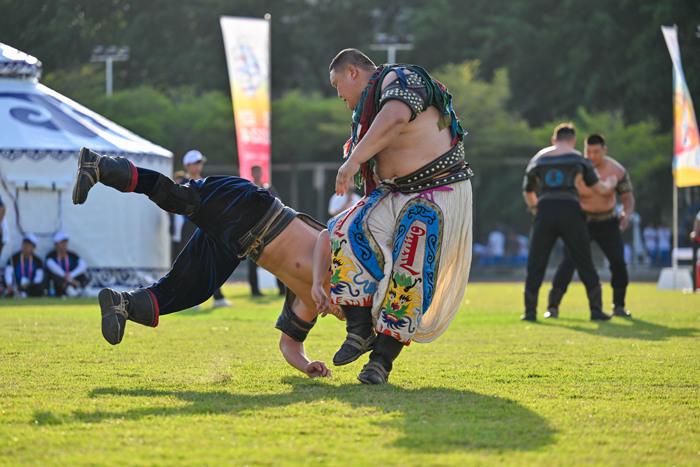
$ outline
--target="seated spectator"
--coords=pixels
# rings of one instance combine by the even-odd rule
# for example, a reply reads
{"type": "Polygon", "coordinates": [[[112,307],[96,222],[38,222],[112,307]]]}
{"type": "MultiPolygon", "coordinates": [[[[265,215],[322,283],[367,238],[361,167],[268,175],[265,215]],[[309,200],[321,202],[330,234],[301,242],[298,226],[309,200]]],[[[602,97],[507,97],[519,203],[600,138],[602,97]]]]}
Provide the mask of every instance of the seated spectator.
{"type": "Polygon", "coordinates": [[[55,249],[50,252],[46,258],[46,266],[48,270],[49,282],[49,290],[53,292],[56,297],[66,296],[73,297],[82,295],[83,291],[89,280],[86,273],[87,269],[87,264],[78,255],[68,249],[69,236],[64,232],[60,231],[54,235],[54,241],[55,249]]]}
{"type": "Polygon", "coordinates": [[[33,297],[40,297],[44,295],[44,277],[43,262],[34,253],[38,241],[35,235],[28,233],[23,238],[21,250],[13,255],[9,260],[5,270],[5,279],[7,296],[17,296],[24,298],[28,296],[33,297]]]}

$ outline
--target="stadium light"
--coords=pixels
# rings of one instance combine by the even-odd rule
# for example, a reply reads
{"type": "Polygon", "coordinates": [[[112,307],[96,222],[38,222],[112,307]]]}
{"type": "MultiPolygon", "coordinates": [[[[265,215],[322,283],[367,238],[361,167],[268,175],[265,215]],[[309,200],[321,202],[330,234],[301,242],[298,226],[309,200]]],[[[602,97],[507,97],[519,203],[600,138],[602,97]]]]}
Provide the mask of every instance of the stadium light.
{"type": "Polygon", "coordinates": [[[400,50],[413,50],[413,44],[411,43],[412,37],[408,36],[402,38],[384,33],[378,33],[375,38],[375,43],[370,45],[371,50],[386,50],[387,54],[387,63],[391,64],[396,63],[396,53],[400,50]]]}
{"type": "Polygon", "coordinates": [[[107,96],[111,96],[113,92],[113,62],[118,61],[125,61],[129,59],[129,46],[96,46],[93,50],[91,58],[91,62],[105,62],[106,81],[105,86],[107,96]]]}

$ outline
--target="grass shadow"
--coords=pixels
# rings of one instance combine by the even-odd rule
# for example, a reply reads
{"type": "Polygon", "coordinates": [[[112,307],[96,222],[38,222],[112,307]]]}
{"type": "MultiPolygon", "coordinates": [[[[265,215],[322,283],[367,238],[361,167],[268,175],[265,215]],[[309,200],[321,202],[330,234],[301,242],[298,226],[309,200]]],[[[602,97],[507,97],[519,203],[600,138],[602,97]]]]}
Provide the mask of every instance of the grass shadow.
{"type": "MultiPolygon", "coordinates": [[[[371,387],[354,384],[332,386],[298,377],[291,377],[282,381],[291,385],[291,391],[283,394],[239,394],[223,391],[173,391],[153,389],[124,389],[108,387],[94,389],[89,395],[94,398],[119,396],[149,398],[149,405],[118,411],[75,411],[63,422],[97,423],[112,419],[139,420],[148,417],[163,417],[208,414],[233,414],[320,400],[337,400],[360,410],[372,408],[387,412],[396,412],[398,416],[375,421],[380,427],[398,429],[403,433],[396,444],[400,447],[425,452],[440,452],[460,450],[534,450],[554,442],[554,431],[544,418],[513,400],[462,390],[434,387],[407,389],[390,385],[371,387]],[[159,397],[176,398],[187,405],[176,407],[154,405],[154,399],[159,397]]],[[[60,417],[43,411],[35,416],[33,423],[56,425],[60,417]]]]}
{"type": "Polygon", "coordinates": [[[635,339],[653,341],[663,341],[679,337],[696,337],[700,335],[700,328],[692,327],[684,327],[676,328],[635,318],[629,320],[617,318],[607,322],[598,322],[597,327],[593,328],[581,326],[579,320],[560,318],[556,320],[547,320],[542,323],[544,324],[567,329],[592,335],[611,338],[628,339],[635,339]]]}

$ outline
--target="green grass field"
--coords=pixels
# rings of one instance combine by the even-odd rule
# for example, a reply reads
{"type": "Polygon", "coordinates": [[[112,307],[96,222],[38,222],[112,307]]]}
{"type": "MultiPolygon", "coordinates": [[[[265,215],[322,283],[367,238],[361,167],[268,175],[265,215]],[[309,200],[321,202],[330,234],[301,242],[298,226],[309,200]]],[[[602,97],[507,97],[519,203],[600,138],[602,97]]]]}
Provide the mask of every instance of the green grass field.
{"type": "MultiPolygon", "coordinates": [[[[522,284],[472,284],[468,289],[463,308],[446,334],[433,344],[413,344],[400,355],[388,386],[364,387],[355,379],[365,359],[335,370],[331,379],[310,380],[286,365],[277,348],[278,333],[273,326],[282,302],[276,296],[250,301],[246,287],[234,285],[225,290],[234,308],[184,312],[164,317],[156,330],[129,323],[123,343],[112,348],[100,336],[98,309],[94,301],[5,301],[0,303],[0,465],[94,464],[134,465],[213,464],[449,465],[514,464],[699,465],[700,452],[700,296],[657,291],[653,285],[632,285],[628,304],[636,319],[597,323],[588,322],[582,285],[574,286],[562,305],[562,319],[532,324],[520,322],[522,284]]],[[[344,335],[343,325],[331,316],[321,319],[307,341],[308,353],[329,363],[344,335]]]]}

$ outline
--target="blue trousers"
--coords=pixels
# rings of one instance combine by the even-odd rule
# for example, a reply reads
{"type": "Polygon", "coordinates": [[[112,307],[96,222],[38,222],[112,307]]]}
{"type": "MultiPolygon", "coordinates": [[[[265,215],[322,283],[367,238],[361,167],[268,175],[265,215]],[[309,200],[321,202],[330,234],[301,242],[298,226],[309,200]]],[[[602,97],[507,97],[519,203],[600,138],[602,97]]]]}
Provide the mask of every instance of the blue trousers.
{"type": "Polygon", "coordinates": [[[194,213],[188,217],[198,228],[173,263],[170,271],[158,281],[147,288],[157,300],[160,316],[193,307],[208,299],[228,278],[240,263],[238,239],[250,230],[267,211],[274,201],[274,196],[267,191],[242,178],[230,176],[215,176],[179,185],[161,174],[146,169],[138,168],[139,178],[135,192],[147,194],[151,199],[156,199],[159,206],[171,212],[181,214],[195,206],[194,213]]]}

